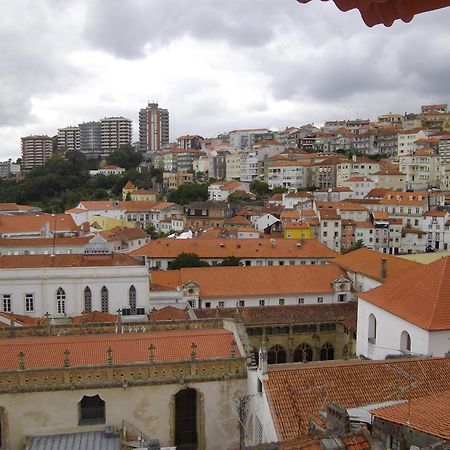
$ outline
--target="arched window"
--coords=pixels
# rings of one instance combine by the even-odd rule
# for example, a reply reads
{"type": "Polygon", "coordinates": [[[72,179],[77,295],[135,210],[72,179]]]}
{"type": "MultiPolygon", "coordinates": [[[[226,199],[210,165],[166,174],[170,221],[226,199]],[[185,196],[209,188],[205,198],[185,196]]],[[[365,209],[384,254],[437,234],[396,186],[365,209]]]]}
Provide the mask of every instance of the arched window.
{"type": "Polygon", "coordinates": [[[105,423],[105,402],[101,399],[99,395],[93,396],[83,396],[82,400],[79,403],[79,425],[85,425],[98,424],[105,423]]]}
{"type": "Polygon", "coordinates": [[[109,298],[108,289],[105,287],[107,286],[103,286],[101,290],[101,308],[102,312],[109,312],[109,298]]]}
{"type": "Polygon", "coordinates": [[[137,303],[136,298],[136,290],[134,286],[132,285],[129,289],[129,304],[131,312],[132,315],[136,314],[136,307],[137,303]]]}
{"type": "Polygon", "coordinates": [[[86,287],[84,290],[84,312],[88,312],[92,311],[92,295],[91,291],[89,287],[86,287]]]}
{"type": "Polygon", "coordinates": [[[59,287],[56,294],[57,306],[57,313],[60,314],[65,314],[66,310],[65,305],[66,295],[64,289],[61,287],[59,287]]]}
{"type": "Polygon", "coordinates": [[[294,362],[301,362],[312,361],[313,357],[313,353],[311,348],[308,344],[304,343],[302,344],[301,344],[295,349],[294,354],[294,362]]]}
{"type": "Polygon", "coordinates": [[[408,332],[404,330],[405,331],[402,331],[400,339],[400,350],[403,352],[411,352],[411,338],[408,332]]]}
{"type": "Polygon", "coordinates": [[[277,364],[286,363],[286,352],[285,350],[282,346],[278,345],[274,345],[268,352],[267,357],[268,355],[268,361],[267,359],[268,364],[277,364]]]}
{"type": "Polygon", "coordinates": [[[321,348],[320,355],[320,360],[323,361],[330,360],[334,360],[334,349],[332,345],[327,343],[321,348]]]}
{"type": "Polygon", "coordinates": [[[377,326],[377,322],[375,317],[374,314],[370,314],[369,316],[368,329],[368,342],[372,344],[376,344],[377,326]]]}

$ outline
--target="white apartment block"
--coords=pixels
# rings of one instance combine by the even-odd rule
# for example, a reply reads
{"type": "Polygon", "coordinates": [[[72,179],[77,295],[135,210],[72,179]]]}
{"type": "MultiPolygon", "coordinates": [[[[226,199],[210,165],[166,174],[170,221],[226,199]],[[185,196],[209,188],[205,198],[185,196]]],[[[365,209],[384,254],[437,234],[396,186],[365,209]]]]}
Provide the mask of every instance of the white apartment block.
{"type": "Polygon", "coordinates": [[[397,145],[398,151],[398,156],[399,158],[403,156],[410,155],[415,149],[415,141],[419,139],[423,139],[427,138],[427,134],[422,130],[413,129],[411,130],[406,130],[399,132],[398,137],[398,141],[397,145]]]}
{"type": "Polygon", "coordinates": [[[67,127],[58,129],[58,133],[57,137],[58,141],[58,149],[62,150],[65,152],[69,151],[80,150],[80,129],[77,125],[73,127],[67,127]]]}
{"type": "Polygon", "coordinates": [[[225,159],[226,163],[226,179],[230,180],[235,179],[239,179],[241,174],[241,162],[240,153],[238,152],[233,152],[235,153],[231,153],[227,154],[225,159]]]}
{"type": "Polygon", "coordinates": [[[53,147],[52,138],[45,135],[34,135],[21,138],[22,144],[22,170],[27,171],[36,166],[42,166],[53,154],[53,147]]]}
{"type": "Polygon", "coordinates": [[[300,161],[274,161],[268,168],[268,176],[267,181],[271,190],[276,187],[282,187],[288,189],[296,189],[307,188],[309,177],[308,164],[300,161]]]}
{"type": "Polygon", "coordinates": [[[102,156],[107,156],[122,145],[130,145],[132,141],[132,120],[121,117],[109,117],[101,120],[101,146],[102,156]]]}
{"type": "Polygon", "coordinates": [[[440,174],[439,157],[430,149],[419,149],[411,152],[409,155],[401,156],[399,158],[400,171],[406,174],[406,189],[416,191],[421,190],[425,190],[432,187],[438,187],[440,184],[440,174]]]}

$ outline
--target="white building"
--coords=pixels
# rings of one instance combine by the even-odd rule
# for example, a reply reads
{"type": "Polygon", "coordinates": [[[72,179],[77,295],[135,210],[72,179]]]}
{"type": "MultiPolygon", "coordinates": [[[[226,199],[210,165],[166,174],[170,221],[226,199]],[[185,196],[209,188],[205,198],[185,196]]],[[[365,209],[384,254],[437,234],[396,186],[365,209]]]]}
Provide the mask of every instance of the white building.
{"type": "Polygon", "coordinates": [[[225,180],[212,183],[208,186],[208,199],[214,201],[227,201],[229,196],[230,195],[239,190],[240,191],[249,192],[249,183],[242,183],[235,181],[231,181],[225,180]]]}
{"type": "Polygon", "coordinates": [[[376,183],[372,179],[365,177],[352,177],[342,182],[342,186],[348,187],[353,191],[351,197],[351,198],[362,199],[366,197],[370,191],[376,187],[376,183]]]}
{"type": "Polygon", "coordinates": [[[405,174],[406,184],[406,188],[410,190],[425,190],[431,187],[438,187],[440,184],[440,177],[441,173],[439,163],[439,156],[430,149],[419,149],[417,150],[413,150],[410,154],[399,157],[399,167],[401,172],[405,174]]]}
{"type": "Polygon", "coordinates": [[[42,318],[47,312],[53,317],[76,316],[83,312],[97,310],[110,313],[116,313],[118,309],[122,309],[124,315],[145,315],[148,311],[148,300],[149,282],[147,268],[126,254],[108,254],[4,256],[0,257],[0,278],[1,304],[2,311],[42,318]]]}
{"type": "Polygon", "coordinates": [[[130,145],[132,141],[132,121],[123,117],[111,117],[107,118],[101,119],[101,146],[102,156],[107,156],[122,145],[130,145]]]}
{"type": "Polygon", "coordinates": [[[80,129],[77,125],[73,127],[67,127],[58,129],[58,133],[57,137],[58,141],[58,149],[62,150],[66,152],[67,151],[80,150],[80,129]]]}
{"type": "Polygon", "coordinates": [[[371,359],[384,359],[389,355],[399,356],[420,355],[443,357],[449,352],[450,332],[450,321],[448,312],[450,308],[450,298],[448,294],[450,287],[450,258],[446,257],[427,265],[422,265],[401,277],[393,280],[379,288],[359,294],[358,313],[357,353],[371,359]]]}
{"type": "Polygon", "coordinates": [[[268,168],[268,175],[267,179],[270,189],[277,187],[282,187],[288,189],[296,189],[307,188],[309,181],[309,163],[302,161],[285,161],[273,161],[268,168]]]}

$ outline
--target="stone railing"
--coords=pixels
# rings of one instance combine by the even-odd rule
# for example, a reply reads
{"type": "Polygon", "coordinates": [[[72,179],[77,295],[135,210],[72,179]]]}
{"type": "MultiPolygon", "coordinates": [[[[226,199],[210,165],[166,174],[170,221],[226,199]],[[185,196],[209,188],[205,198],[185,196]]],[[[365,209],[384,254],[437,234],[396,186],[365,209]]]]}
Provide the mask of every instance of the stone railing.
{"type": "Polygon", "coordinates": [[[56,390],[67,390],[116,387],[128,388],[134,386],[164,384],[183,384],[193,382],[246,378],[246,358],[233,356],[223,358],[209,359],[196,359],[180,361],[115,364],[110,361],[105,365],[84,367],[80,366],[69,366],[65,363],[63,367],[39,369],[30,369],[22,368],[14,370],[2,371],[0,375],[0,393],[17,392],[30,392],[56,390]]]}

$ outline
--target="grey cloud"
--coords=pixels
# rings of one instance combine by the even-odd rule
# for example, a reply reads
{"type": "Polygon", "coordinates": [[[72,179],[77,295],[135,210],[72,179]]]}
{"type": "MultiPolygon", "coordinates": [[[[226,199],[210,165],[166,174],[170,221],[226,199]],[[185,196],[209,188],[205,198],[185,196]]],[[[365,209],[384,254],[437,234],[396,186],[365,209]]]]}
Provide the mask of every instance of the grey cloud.
{"type": "MultiPolygon", "coordinates": [[[[45,93],[53,92],[78,80],[76,72],[65,63],[64,30],[59,27],[53,9],[49,7],[46,2],[32,2],[25,0],[19,0],[10,8],[4,9],[0,21],[0,93],[1,97],[0,108],[0,126],[20,124],[37,120],[31,113],[31,97],[45,93]],[[16,20],[20,15],[20,25],[16,20]]],[[[60,4],[62,14],[65,7],[60,4]]]]}
{"type": "Polygon", "coordinates": [[[135,58],[143,56],[147,46],[156,47],[167,45],[175,39],[184,36],[205,40],[223,40],[237,46],[262,46],[270,41],[278,27],[282,27],[286,21],[291,21],[289,11],[298,11],[298,3],[292,0],[229,0],[218,2],[207,0],[154,0],[150,1],[132,0],[125,2],[118,0],[112,0],[106,3],[102,0],[92,0],[89,4],[85,31],[85,35],[90,43],[123,58],[135,58]]]}

